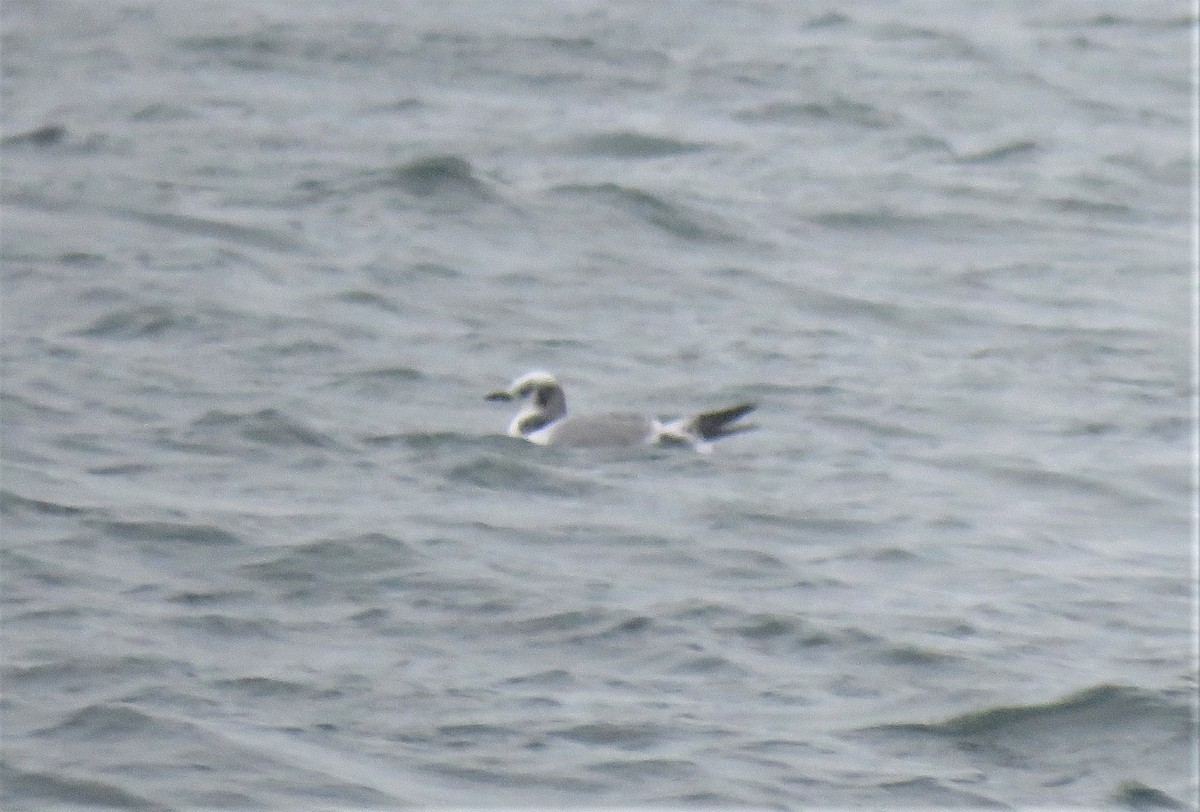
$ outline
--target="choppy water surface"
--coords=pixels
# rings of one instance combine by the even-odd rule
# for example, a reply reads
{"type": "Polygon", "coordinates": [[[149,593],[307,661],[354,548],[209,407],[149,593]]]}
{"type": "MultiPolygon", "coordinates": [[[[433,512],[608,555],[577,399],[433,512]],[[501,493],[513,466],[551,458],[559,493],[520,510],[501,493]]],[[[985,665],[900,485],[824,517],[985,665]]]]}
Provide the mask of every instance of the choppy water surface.
{"type": "Polygon", "coordinates": [[[1,775],[5,810],[88,804],[156,809],[441,806],[1039,806],[1192,808],[1196,803],[1191,306],[1193,6],[1164,2],[791,4],[782,2],[8,3],[3,8],[3,549],[3,682],[1,775]],[[662,417],[754,398],[761,428],[702,455],[663,450],[588,455],[537,448],[500,436],[511,415],[481,397],[531,367],[557,371],[574,409],[640,408],[662,417]]]}

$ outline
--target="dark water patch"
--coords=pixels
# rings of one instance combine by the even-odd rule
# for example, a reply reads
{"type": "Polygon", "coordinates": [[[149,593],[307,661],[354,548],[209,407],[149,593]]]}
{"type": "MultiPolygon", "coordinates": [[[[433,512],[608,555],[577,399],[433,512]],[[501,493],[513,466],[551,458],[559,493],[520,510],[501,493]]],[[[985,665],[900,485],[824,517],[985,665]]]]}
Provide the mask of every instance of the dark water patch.
{"type": "Polygon", "coordinates": [[[1114,422],[1099,420],[1091,420],[1071,419],[1061,430],[1062,435],[1069,437],[1096,437],[1117,434],[1126,430],[1125,426],[1114,422]]]}
{"type": "Polygon", "coordinates": [[[491,199],[493,195],[488,186],[478,179],[470,162],[461,157],[453,155],[437,155],[417,159],[382,173],[381,185],[398,188],[416,197],[426,197],[452,195],[463,195],[482,200],[491,199]]]}
{"type": "Polygon", "coordinates": [[[883,659],[894,664],[904,666],[911,666],[921,668],[938,667],[960,661],[960,657],[926,647],[911,644],[888,646],[883,653],[883,659]]]}
{"type": "Polygon", "coordinates": [[[421,98],[413,96],[399,98],[388,102],[367,105],[363,107],[363,112],[373,114],[384,114],[405,113],[414,111],[427,106],[421,98]]]}
{"type": "Polygon", "coordinates": [[[790,123],[811,122],[815,124],[845,124],[866,129],[882,129],[892,126],[895,122],[894,118],[885,114],[873,105],[842,97],[837,97],[822,101],[803,101],[779,100],[739,112],[736,117],[749,122],[790,123]]]}
{"type": "Polygon", "coordinates": [[[909,563],[917,560],[921,557],[909,550],[895,547],[885,547],[862,551],[856,556],[850,556],[883,563],[909,563]]]}
{"type": "Polygon", "coordinates": [[[424,377],[421,371],[411,367],[397,366],[352,370],[338,376],[330,385],[333,389],[347,389],[361,396],[381,399],[398,397],[403,394],[424,377]]]}
{"type": "Polygon", "coordinates": [[[439,285],[446,282],[463,279],[465,275],[463,271],[450,265],[433,262],[413,262],[399,267],[381,264],[371,264],[363,268],[373,280],[382,283],[402,285],[408,290],[410,285],[424,283],[439,285]]]}
{"type": "MultiPolygon", "coordinates": [[[[39,557],[35,554],[40,552],[35,545],[27,545],[28,553],[6,546],[0,548],[0,565],[3,571],[18,582],[27,581],[38,590],[47,587],[58,587],[74,584],[87,578],[76,571],[71,571],[55,558],[48,560],[39,557]]],[[[57,611],[64,612],[64,617],[72,617],[70,607],[60,607],[57,611]]],[[[14,593],[10,592],[3,596],[11,601],[14,597],[14,593]]],[[[17,616],[35,618],[35,614],[17,616]]]]}
{"type": "Polygon", "coordinates": [[[0,801],[9,809],[85,808],[92,809],[170,810],[175,808],[128,791],[113,783],[92,778],[76,777],[64,772],[51,773],[18,769],[5,761],[0,761],[0,801]]]}
{"type": "Polygon", "coordinates": [[[74,250],[72,251],[66,251],[58,255],[57,259],[61,264],[83,266],[100,267],[106,263],[106,257],[102,254],[85,251],[74,250]]]}
{"type": "Polygon", "coordinates": [[[586,610],[567,610],[503,621],[500,626],[505,632],[532,638],[534,643],[573,644],[592,644],[600,642],[627,639],[648,629],[654,624],[652,619],[642,615],[624,616],[620,613],[596,609],[586,610]]]}
{"type": "Polygon", "coordinates": [[[258,598],[256,593],[246,590],[212,589],[214,590],[185,590],[168,595],[165,599],[167,602],[187,607],[198,608],[243,607],[254,603],[258,598]]]}
{"type": "Polygon", "coordinates": [[[875,521],[821,514],[800,515],[781,512],[777,513],[723,507],[710,514],[711,526],[715,529],[739,529],[744,532],[754,527],[775,534],[792,535],[799,542],[815,536],[829,536],[847,539],[857,539],[877,533],[886,528],[885,524],[875,521]]]}
{"type": "Polygon", "coordinates": [[[248,810],[258,808],[264,808],[262,804],[247,794],[229,790],[215,789],[196,792],[191,798],[197,809],[216,810],[248,810]]]}
{"type": "Polygon", "coordinates": [[[519,729],[504,725],[485,723],[462,723],[441,725],[437,728],[437,732],[442,739],[443,746],[456,747],[466,747],[489,743],[494,743],[511,741],[524,735],[519,729]]]}
{"type": "MultiPolygon", "coordinates": [[[[503,582],[493,577],[484,578],[468,577],[459,578],[442,576],[418,568],[378,579],[379,586],[406,595],[411,605],[417,605],[423,609],[438,610],[453,614],[469,614],[491,617],[510,612],[512,608],[509,597],[510,592],[501,588],[503,582]]],[[[400,624],[399,629],[401,633],[407,633],[407,628],[400,624]]]]}
{"type": "Polygon", "coordinates": [[[224,692],[236,693],[247,699],[270,699],[275,698],[293,700],[311,693],[311,687],[293,681],[254,676],[231,679],[221,679],[208,683],[211,687],[224,692]]]}
{"type": "Polygon", "coordinates": [[[276,639],[280,637],[280,624],[268,618],[235,617],[223,614],[208,613],[200,615],[174,618],[170,623],[178,628],[195,630],[214,637],[227,640],[255,640],[276,639]]]}
{"type": "Polygon", "coordinates": [[[255,352],[274,359],[287,359],[301,357],[325,356],[329,358],[339,357],[344,350],[342,346],[331,341],[324,341],[312,338],[302,338],[288,341],[273,341],[264,343],[254,348],[255,352]]]}
{"type": "Polygon", "coordinates": [[[741,616],[739,610],[726,604],[702,600],[687,600],[663,613],[669,618],[681,621],[702,623],[706,625],[713,625],[723,618],[737,618],[741,616]]]}
{"type": "Polygon", "coordinates": [[[640,759],[615,759],[602,761],[586,766],[589,770],[620,778],[624,781],[644,782],[654,780],[666,780],[679,781],[699,777],[701,773],[699,766],[694,761],[683,759],[650,758],[640,759]]]}
{"type": "Polygon", "coordinates": [[[897,303],[841,293],[834,293],[807,285],[788,283],[779,286],[780,293],[795,301],[799,308],[835,317],[841,322],[851,319],[856,319],[893,327],[924,331],[929,328],[929,317],[918,310],[897,303]]]}
{"type": "Polygon", "coordinates": [[[939,221],[929,217],[902,212],[883,205],[872,209],[849,209],[828,211],[815,214],[807,218],[812,223],[833,230],[863,232],[893,232],[899,234],[909,235],[915,232],[925,232],[940,225],[939,221]]]}
{"type": "Polygon", "coordinates": [[[848,25],[852,23],[852,18],[839,11],[829,11],[820,14],[804,22],[801,27],[805,29],[818,29],[840,27],[848,25]]]}
{"type": "Polygon", "coordinates": [[[279,229],[231,223],[211,218],[157,211],[147,211],[117,206],[109,206],[102,209],[112,215],[182,234],[210,238],[220,242],[293,254],[302,250],[305,246],[303,239],[279,229]]]}
{"type": "Polygon", "coordinates": [[[377,607],[368,608],[360,610],[349,615],[348,620],[365,628],[377,628],[382,624],[388,621],[392,618],[392,612],[388,609],[377,607]]]}
{"type": "Polygon", "coordinates": [[[967,792],[947,785],[945,781],[930,777],[918,777],[896,781],[887,781],[879,783],[877,787],[889,807],[921,808],[926,809],[933,807],[965,809],[1000,808],[1009,809],[1009,805],[977,793],[967,792]]]}
{"type": "Polygon", "coordinates": [[[511,685],[526,685],[547,688],[566,688],[576,683],[575,679],[568,671],[556,668],[507,678],[504,682],[511,685]]]}
{"type": "Polygon", "coordinates": [[[156,471],[159,467],[151,464],[127,462],[108,465],[89,467],[87,470],[89,474],[100,476],[131,477],[156,471]]]}
{"type": "Polygon", "coordinates": [[[5,489],[0,489],[0,515],[14,516],[29,513],[47,516],[72,517],[100,513],[96,510],[47,500],[25,497],[5,489]]]}
{"type": "Polygon", "coordinates": [[[1125,686],[1101,685],[1071,694],[1058,701],[1037,705],[999,706],[950,718],[944,722],[882,725],[875,730],[923,734],[969,741],[986,741],[1001,738],[1015,738],[1027,741],[1033,737],[1046,735],[1065,738],[1107,735],[1113,730],[1123,729],[1134,724],[1151,722],[1185,736],[1193,723],[1191,706],[1168,701],[1163,695],[1125,686]]]}
{"type": "MultiPolygon", "coordinates": [[[[460,781],[492,788],[501,788],[536,787],[546,789],[551,781],[547,776],[531,773],[520,772],[500,767],[483,767],[460,764],[444,763],[426,764],[425,769],[460,781]]],[[[553,783],[559,783],[560,778],[553,783]]],[[[584,782],[573,782],[579,784],[584,782]]]]}
{"type": "Polygon", "coordinates": [[[196,328],[196,320],[191,316],[182,314],[175,309],[164,305],[146,305],[137,307],[122,309],[105,314],[86,327],[74,332],[73,335],[92,338],[120,339],[153,338],[177,329],[192,334],[196,328]]]}
{"type": "MultiPolygon", "coordinates": [[[[891,546],[880,547],[870,546],[855,546],[823,560],[846,561],[866,561],[886,564],[907,565],[922,558],[918,554],[903,548],[891,546]]],[[[957,526],[951,523],[952,528],[957,526]]]]}
{"type": "Polygon", "coordinates": [[[369,533],[344,539],[332,538],[310,542],[288,550],[284,554],[266,561],[243,565],[239,570],[259,580],[290,582],[337,581],[342,580],[365,581],[394,576],[397,570],[406,570],[419,560],[420,556],[409,543],[382,533],[369,533]]]}
{"type": "Polygon", "coordinates": [[[643,159],[669,157],[701,151],[707,148],[705,144],[685,141],[670,137],[647,134],[631,131],[615,131],[617,132],[597,133],[573,138],[565,144],[567,151],[578,154],[617,158],[628,158],[643,159]]]}
{"type": "MultiPolygon", "coordinates": [[[[91,610],[87,612],[77,607],[56,607],[36,609],[18,613],[10,611],[5,614],[5,624],[15,626],[22,623],[41,626],[56,626],[56,632],[65,629],[73,629],[77,630],[81,628],[80,621],[85,618],[94,619],[100,617],[111,617],[114,613],[110,611],[103,611],[91,610]]],[[[60,579],[55,581],[43,579],[46,583],[57,585],[66,579],[60,579]]]]}
{"type": "Polygon", "coordinates": [[[9,686],[19,686],[34,690],[52,689],[65,692],[73,692],[96,684],[98,679],[110,684],[128,681],[139,681],[151,678],[162,680],[183,678],[191,675],[192,669],[187,663],[162,658],[139,656],[71,658],[34,664],[7,664],[2,671],[4,683],[9,686]]]}
{"type": "Polygon", "coordinates": [[[294,183],[292,187],[297,203],[316,203],[344,194],[344,186],[331,180],[316,178],[305,178],[294,183]]]}
{"type": "Polygon", "coordinates": [[[130,120],[134,122],[164,122],[184,120],[198,118],[197,114],[190,109],[181,105],[164,102],[154,102],[136,110],[130,116],[130,120]]]}
{"type": "Polygon", "coordinates": [[[245,70],[264,70],[271,66],[270,57],[285,51],[285,40],[264,30],[255,33],[237,34],[223,34],[187,37],[179,39],[176,44],[182,51],[216,55],[233,66],[245,70]]]}
{"type": "Polygon", "coordinates": [[[483,438],[473,435],[450,431],[416,431],[393,434],[369,435],[362,437],[362,443],[375,448],[406,448],[414,451],[431,453],[446,450],[452,451],[477,449],[481,443],[494,444],[501,449],[525,446],[525,441],[501,436],[488,436],[483,438]]]}
{"type": "Polygon", "coordinates": [[[609,619],[609,613],[599,608],[589,610],[568,610],[536,615],[507,623],[506,626],[513,632],[525,635],[542,636],[549,635],[559,637],[593,631],[605,625],[609,619]]]}
{"type": "Polygon", "coordinates": [[[1149,421],[1144,428],[1145,433],[1151,437],[1170,442],[1186,442],[1191,436],[1193,424],[1191,420],[1184,417],[1166,417],[1149,421]]]}
{"type": "Polygon", "coordinates": [[[709,678],[742,680],[749,676],[749,671],[729,658],[719,654],[697,652],[676,657],[666,672],[673,674],[703,676],[709,678]]]}
{"type": "Polygon", "coordinates": [[[1017,158],[1025,158],[1034,156],[1040,150],[1040,146],[1037,142],[1029,140],[1019,140],[959,155],[955,158],[956,162],[962,164],[992,164],[1004,162],[1017,158]]]}
{"type": "Polygon", "coordinates": [[[239,536],[215,526],[209,525],[156,521],[134,521],[96,520],[85,522],[90,526],[97,528],[109,536],[133,541],[182,543],[204,547],[220,548],[239,545],[244,542],[239,536]]]}
{"type": "Polygon", "coordinates": [[[802,625],[800,619],[794,615],[784,615],[773,613],[753,613],[731,625],[716,627],[718,631],[728,631],[752,641],[761,641],[782,638],[794,638],[800,634],[802,625]]]}
{"type": "Polygon", "coordinates": [[[943,60],[960,60],[978,62],[990,61],[990,56],[981,50],[969,39],[954,31],[944,31],[937,28],[914,25],[907,22],[888,22],[875,27],[874,32],[880,39],[908,42],[921,49],[919,57],[943,60]]]}
{"type": "Polygon", "coordinates": [[[642,615],[636,615],[618,623],[613,627],[612,632],[618,634],[624,634],[636,632],[640,632],[649,628],[653,625],[653,620],[649,617],[642,615]]]}
{"type": "MultiPolygon", "coordinates": [[[[593,481],[577,477],[570,477],[545,467],[536,466],[517,459],[487,455],[455,466],[448,472],[448,479],[452,482],[465,484],[489,490],[512,491],[560,496],[584,496],[595,493],[600,489],[600,485],[593,481]]],[[[526,445],[524,441],[514,441],[526,445]]],[[[530,447],[531,452],[538,450],[530,447]]]]}
{"type": "Polygon", "coordinates": [[[387,46],[388,38],[378,26],[362,23],[352,29],[307,31],[303,27],[279,24],[257,27],[251,32],[180,37],[174,42],[181,51],[206,59],[215,59],[237,70],[251,72],[286,71],[291,75],[304,75],[315,69],[324,70],[357,66],[362,69],[377,67],[397,57],[387,46]]]}
{"type": "Polygon", "coordinates": [[[772,576],[786,576],[790,568],[778,557],[757,550],[749,549],[728,548],[712,550],[706,559],[715,576],[721,578],[742,578],[756,580],[772,576]]]}
{"type": "Polygon", "coordinates": [[[765,612],[740,615],[734,621],[709,624],[715,631],[740,637],[756,649],[783,654],[829,648],[862,662],[877,662],[892,666],[904,666],[920,668],[940,668],[960,661],[960,657],[927,647],[904,643],[896,644],[879,635],[856,628],[834,629],[823,629],[805,620],[800,613],[765,612]]]}
{"type": "Polygon", "coordinates": [[[173,719],[163,718],[128,704],[116,702],[90,705],[71,714],[57,724],[32,732],[32,736],[62,739],[71,739],[94,743],[133,740],[153,741],[162,737],[170,737],[191,732],[187,725],[173,719]]]}
{"type": "Polygon", "coordinates": [[[589,643],[624,640],[652,628],[655,623],[652,618],[642,615],[634,615],[623,619],[612,620],[598,628],[571,635],[566,638],[564,642],[577,643],[589,643]]]}
{"type": "MultiPolygon", "coordinates": [[[[788,402],[802,396],[826,394],[830,392],[822,386],[805,383],[796,383],[792,384],[775,382],[749,382],[730,389],[719,390],[714,393],[714,397],[737,399],[747,399],[757,401],[774,398],[788,402]]],[[[689,396],[693,393],[681,389],[679,393],[683,396],[689,396]]]]}
{"type": "Polygon", "coordinates": [[[191,427],[194,432],[216,436],[232,434],[257,444],[283,448],[329,448],[335,445],[331,437],[309,427],[274,408],[266,408],[252,412],[240,413],[212,410],[193,422],[191,427]]]}
{"type": "Polygon", "coordinates": [[[1159,809],[1178,810],[1195,809],[1162,791],[1136,781],[1128,781],[1120,784],[1112,796],[1112,801],[1115,805],[1125,808],[1137,810],[1154,810],[1159,809]]]}
{"type": "Polygon", "coordinates": [[[401,313],[404,309],[397,303],[388,297],[373,291],[357,289],[339,292],[334,298],[338,302],[363,307],[393,315],[401,313]]]}
{"type": "Polygon", "coordinates": [[[1114,217],[1126,220],[1133,218],[1136,213],[1132,207],[1126,203],[1103,200],[1086,199],[1079,197],[1057,197],[1053,198],[1042,198],[1041,201],[1056,211],[1065,214],[1076,214],[1091,217],[1114,217]]]}
{"type": "Polygon", "coordinates": [[[550,731],[548,735],[583,744],[613,747],[626,750],[640,750],[657,744],[664,738],[659,725],[644,723],[591,722],[550,731]]]}
{"type": "Polygon", "coordinates": [[[956,153],[949,141],[929,134],[913,134],[904,138],[902,143],[914,154],[931,154],[938,159],[954,160],[956,153]]]}
{"type": "Polygon", "coordinates": [[[1145,507],[1158,504],[1157,500],[1144,494],[1116,486],[1103,480],[1071,472],[1050,470],[1030,465],[1015,464],[1004,465],[987,462],[979,466],[981,470],[1006,483],[1043,493],[1055,491],[1111,498],[1130,507],[1145,507]]]}
{"type": "Polygon", "coordinates": [[[631,217],[669,235],[686,241],[717,242],[737,241],[739,237],[733,229],[716,217],[681,204],[667,201],[653,194],[641,190],[612,183],[590,185],[580,184],[558,186],[551,191],[555,195],[598,204],[631,217]]]}
{"type": "MultiPolygon", "coordinates": [[[[772,808],[767,804],[730,793],[707,790],[693,790],[680,793],[654,797],[646,804],[646,808],[715,810],[722,809],[762,808],[772,808]]],[[[781,809],[798,807],[794,800],[790,806],[781,803],[777,807],[781,809]]],[[[691,762],[682,762],[682,766],[691,762]]]]}
{"type": "Polygon", "coordinates": [[[1167,14],[1139,17],[1109,12],[1101,12],[1094,15],[1080,18],[1072,16],[1057,16],[1045,21],[1034,21],[1028,24],[1033,27],[1051,29],[1063,28],[1073,31],[1079,28],[1094,28],[1103,29],[1123,27],[1151,31],[1176,28],[1190,30],[1196,25],[1197,18],[1190,14],[1167,14]]]}
{"type": "MultiPolygon", "coordinates": [[[[111,443],[112,439],[110,435],[93,432],[69,432],[58,436],[53,441],[53,446],[72,452],[77,452],[83,455],[96,455],[107,456],[117,452],[111,443]]],[[[134,414],[135,419],[141,415],[134,414]]]]}
{"type": "Polygon", "coordinates": [[[658,535],[644,534],[603,526],[594,526],[580,527],[568,525],[554,530],[537,539],[537,541],[554,544],[560,543],[566,538],[576,542],[599,543],[610,549],[621,546],[639,550],[670,547],[672,543],[671,537],[658,535]]]}
{"type": "Polygon", "coordinates": [[[67,128],[61,125],[52,124],[39,127],[23,132],[7,135],[0,139],[0,146],[8,147],[15,146],[29,146],[42,148],[55,146],[63,142],[67,135],[67,128]]]}
{"type": "MultiPolygon", "coordinates": [[[[33,381],[36,386],[45,386],[50,389],[49,398],[40,398],[9,392],[0,391],[0,412],[8,426],[13,426],[23,421],[46,423],[52,421],[60,426],[69,425],[71,417],[78,413],[79,404],[61,399],[55,404],[52,399],[65,398],[64,394],[46,380],[33,381]]],[[[44,356],[53,355],[53,350],[34,350],[44,356]]],[[[12,459],[12,445],[11,440],[7,448],[8,458],[12,459]]],[[[73,355],[71,361],[77,360],[73,355]]]]}

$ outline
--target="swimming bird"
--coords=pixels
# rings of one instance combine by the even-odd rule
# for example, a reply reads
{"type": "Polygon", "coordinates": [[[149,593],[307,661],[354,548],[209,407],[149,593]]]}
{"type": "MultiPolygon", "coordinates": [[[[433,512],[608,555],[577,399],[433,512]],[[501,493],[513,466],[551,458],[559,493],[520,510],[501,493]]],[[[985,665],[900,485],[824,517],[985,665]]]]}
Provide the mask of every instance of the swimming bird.
{"type": "Polygon", "coordinates": [[[554,375],[543,371],[533,371],[516,378],[509,387],[486,395],[485,399],[491,401],[524,400],[523,405],[508,427],[508,434],[537,444],[580,447],[622,447],[646,444],[687,445],[702,451],[708,451],[710,441],[755,428],[752,424],[736,423],[737,419],[756,408],[756,403],[744,402],[727,408],[702,412],[690,417],[667,422],[633,413],[609,413],[592,415],[568,416],[563,388],[554,375]]]}

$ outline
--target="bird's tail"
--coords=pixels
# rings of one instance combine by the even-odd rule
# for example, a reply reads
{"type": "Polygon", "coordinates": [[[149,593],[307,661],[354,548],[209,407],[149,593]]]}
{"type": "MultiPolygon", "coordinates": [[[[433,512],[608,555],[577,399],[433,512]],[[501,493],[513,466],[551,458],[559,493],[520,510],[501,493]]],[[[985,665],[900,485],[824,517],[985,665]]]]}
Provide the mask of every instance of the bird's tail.
{"type": "Polygon", "coordinates": [[[700,413],[688,421],[686,428],[687,432],[705,440],[713,440],[756,428],[755,424],[741,423],[735,423],[738,419],[755,409],[758,404],[747,402],[725,408],[700,413]]]}

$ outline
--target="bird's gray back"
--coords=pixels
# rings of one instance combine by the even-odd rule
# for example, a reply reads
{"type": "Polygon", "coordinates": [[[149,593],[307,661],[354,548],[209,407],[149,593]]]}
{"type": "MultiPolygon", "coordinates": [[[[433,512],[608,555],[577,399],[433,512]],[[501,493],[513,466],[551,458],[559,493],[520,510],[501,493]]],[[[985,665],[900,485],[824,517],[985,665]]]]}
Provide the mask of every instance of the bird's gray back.
{"type": "Polygon", "coordinates": [[[548,438],[549,445],[584,447],[618,447],[642,444],[650,440],[654,427],[652,421],[644,416],[636,414],[612,413],[612,414],[568,416],[552,426],[548,438]]]}

